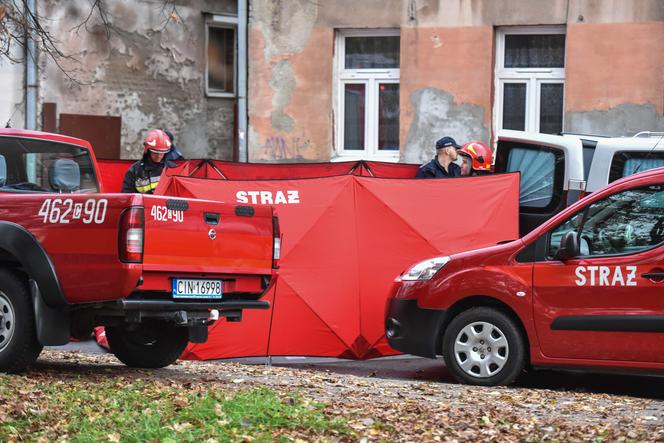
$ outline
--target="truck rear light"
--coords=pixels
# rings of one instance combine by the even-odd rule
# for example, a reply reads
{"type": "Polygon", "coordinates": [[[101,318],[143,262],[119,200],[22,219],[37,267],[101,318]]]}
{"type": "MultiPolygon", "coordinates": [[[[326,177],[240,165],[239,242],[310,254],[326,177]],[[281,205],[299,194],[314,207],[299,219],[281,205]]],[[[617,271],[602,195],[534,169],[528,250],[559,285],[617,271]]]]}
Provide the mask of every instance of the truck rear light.
{"type": "Polygon", "coordinates": [[[122,213],[120,221],[119,238],[119,257],[122,262],[129,263],[142,263],[143,259],[144,239],[144,209],[141,207],[133,207],[127,209],[122,213]]]}
{"type": "Polygon", "coordinates": [[[278,217],[274,216],[272,219],[273,229],[273,259],[272,266],[275,270],[279,268],[279,264],[281,249],[281,237],[280,228],[279,224],[278,217]]]}

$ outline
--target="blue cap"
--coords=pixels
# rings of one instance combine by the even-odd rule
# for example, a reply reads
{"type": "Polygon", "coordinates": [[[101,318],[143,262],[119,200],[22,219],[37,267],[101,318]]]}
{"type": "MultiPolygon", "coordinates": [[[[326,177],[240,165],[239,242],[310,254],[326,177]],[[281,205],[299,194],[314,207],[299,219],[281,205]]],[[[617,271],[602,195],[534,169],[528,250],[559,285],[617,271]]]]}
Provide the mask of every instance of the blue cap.
{"type": "Polygon", "coordinates": [[[172,143],[174,142],[174,137],[172,133],[168,130],[167,129],[163,129],[164,132],[169,138],[172,143]]]}
{"type": "Polygon", "coordinates": [[[446,136],[436,141],[436,146],[435,144],[436,149],[440,149],[448,147],[453,147],[458,149],[461,148],[452,137],[446,136]]]}

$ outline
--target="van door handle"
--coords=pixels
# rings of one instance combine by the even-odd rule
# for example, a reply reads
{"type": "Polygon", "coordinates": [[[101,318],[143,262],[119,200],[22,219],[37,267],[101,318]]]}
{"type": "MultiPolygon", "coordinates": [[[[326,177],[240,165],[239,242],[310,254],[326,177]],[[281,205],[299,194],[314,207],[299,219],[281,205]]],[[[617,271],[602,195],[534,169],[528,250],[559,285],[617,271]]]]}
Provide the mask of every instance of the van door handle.
{"type": "Polygon", "coordinates": [[[641,274],[641,277],[651,280],[657,283],[664,281],[664,272],[660,271],[658,272],[649,272],[641,274]]]}

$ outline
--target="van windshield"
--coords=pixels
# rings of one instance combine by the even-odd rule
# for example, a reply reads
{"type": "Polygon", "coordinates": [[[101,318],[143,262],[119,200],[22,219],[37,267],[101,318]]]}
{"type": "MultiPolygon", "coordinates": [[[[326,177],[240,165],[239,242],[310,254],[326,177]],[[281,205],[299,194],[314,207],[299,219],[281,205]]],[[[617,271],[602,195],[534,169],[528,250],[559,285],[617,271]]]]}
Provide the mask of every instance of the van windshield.
{"type": "Polygon", "coordinates": [[[74,145],[39,139],[0,137],[0,191],[78,193],[90,193],[99,192],[98,184],[91,158],[88,150],[74,145]]]}

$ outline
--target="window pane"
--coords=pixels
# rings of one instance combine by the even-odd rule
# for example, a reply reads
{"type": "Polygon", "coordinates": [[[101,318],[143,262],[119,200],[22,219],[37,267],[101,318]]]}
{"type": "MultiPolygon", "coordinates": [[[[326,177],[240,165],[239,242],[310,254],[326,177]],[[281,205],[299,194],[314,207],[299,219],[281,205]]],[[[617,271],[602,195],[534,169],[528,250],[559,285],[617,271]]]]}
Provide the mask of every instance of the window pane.
{"type": "Polygon", "coordinates": [[[345,69],[398,69],[400,53],[399,45],[400,40],[399,36],[389,36],[385,37],[345,37],[345,69]]]}
{"type": "Polygon", "coordinates": [[[209,27],[208,56],[208,88],[217,92],[234,92],[234,70],[235,30],[230,28],[209,27]]]}
{"type": "Polygon", "coordinates": [[[611,164],[609,176],[609,182],[612,182],[620,178],[648,170],[664,166],[664,152],[660,151],[655,151],[651,152],[645,151],[639,152],[617,152],[613,157],[611,164]]]}
{"type": "Polygon", "coordinates": [[[389,84],[379,84],[379,105],[378,128],[378,150],[399,150],[399,84],[389,84]]]}
{"type": "Polygon", "coordinates": [[[584,255],[596,256],[633,253],[647,249],[664,242],[664,188],[660,185],[628,190],[615,194],[593,203],[584,211],[579,212],[552,232],[549,250],[549,256],[553,255],[558,248],[563,234],[572,230],[579,232],[580,240],[585,246],[584,255]]]}
{"type": "Polygon", "coordinates": [[[507,163],[507,172],[521,171],[520,198],[520,206],[536,208],[543,208],[549,205],[553,197],[555,164],[555,156],[552,152],[536,149],[518,148],[514,148],[509,151],[507,163]]]}
{"type": "Polygon", "coordinates": [[[527,84],[523,83],[505,83],[504,86],[503,111],[503,129],[525,130],[526,91],[527,84]]]}
{"type": "Polygon", "coordinates": [[[564,68],[565,40],[565,34],[538,35],[519,34],[505,35],[505,68],[564,68]]]}
{"type": "Polygon", "coordinates": [[[3,186],[9,189],[18,189],[28,191],[65,192],[99,192],[94,168],[88,151],[66,144],[42,140],[20,140],[4,137],[0,142],[0,154],[5,160],[5,178],[3,186]],[[59,160],[66,160],[59,165],[55,162],[59,160]]]}
{"type": "MultiPolygon", "coordinates": [[[[628,176],[633,174],[637,172],[643,172],[652,169],[662,167],[664,166],[664,159],[660,158],[631,158],[626,161],[623,169],[622,176],[628,176]]],[[[660,154],[658,157],[662,155],[660,154]]]]}
{"type": "Polygon", "coordinates": [[[363,150],[365,142],[364,136],[365,134],[365,103],[366,95],[365,84],[345,84],[344,122],[344,150],[363,150]]]}
{"type": "Polygon", "coordinates": [[[563,110],[563,95],[564,85],[561,83],[542,83],[540,89],[540,133],[557,134],[562,132],[563,110]]]}

